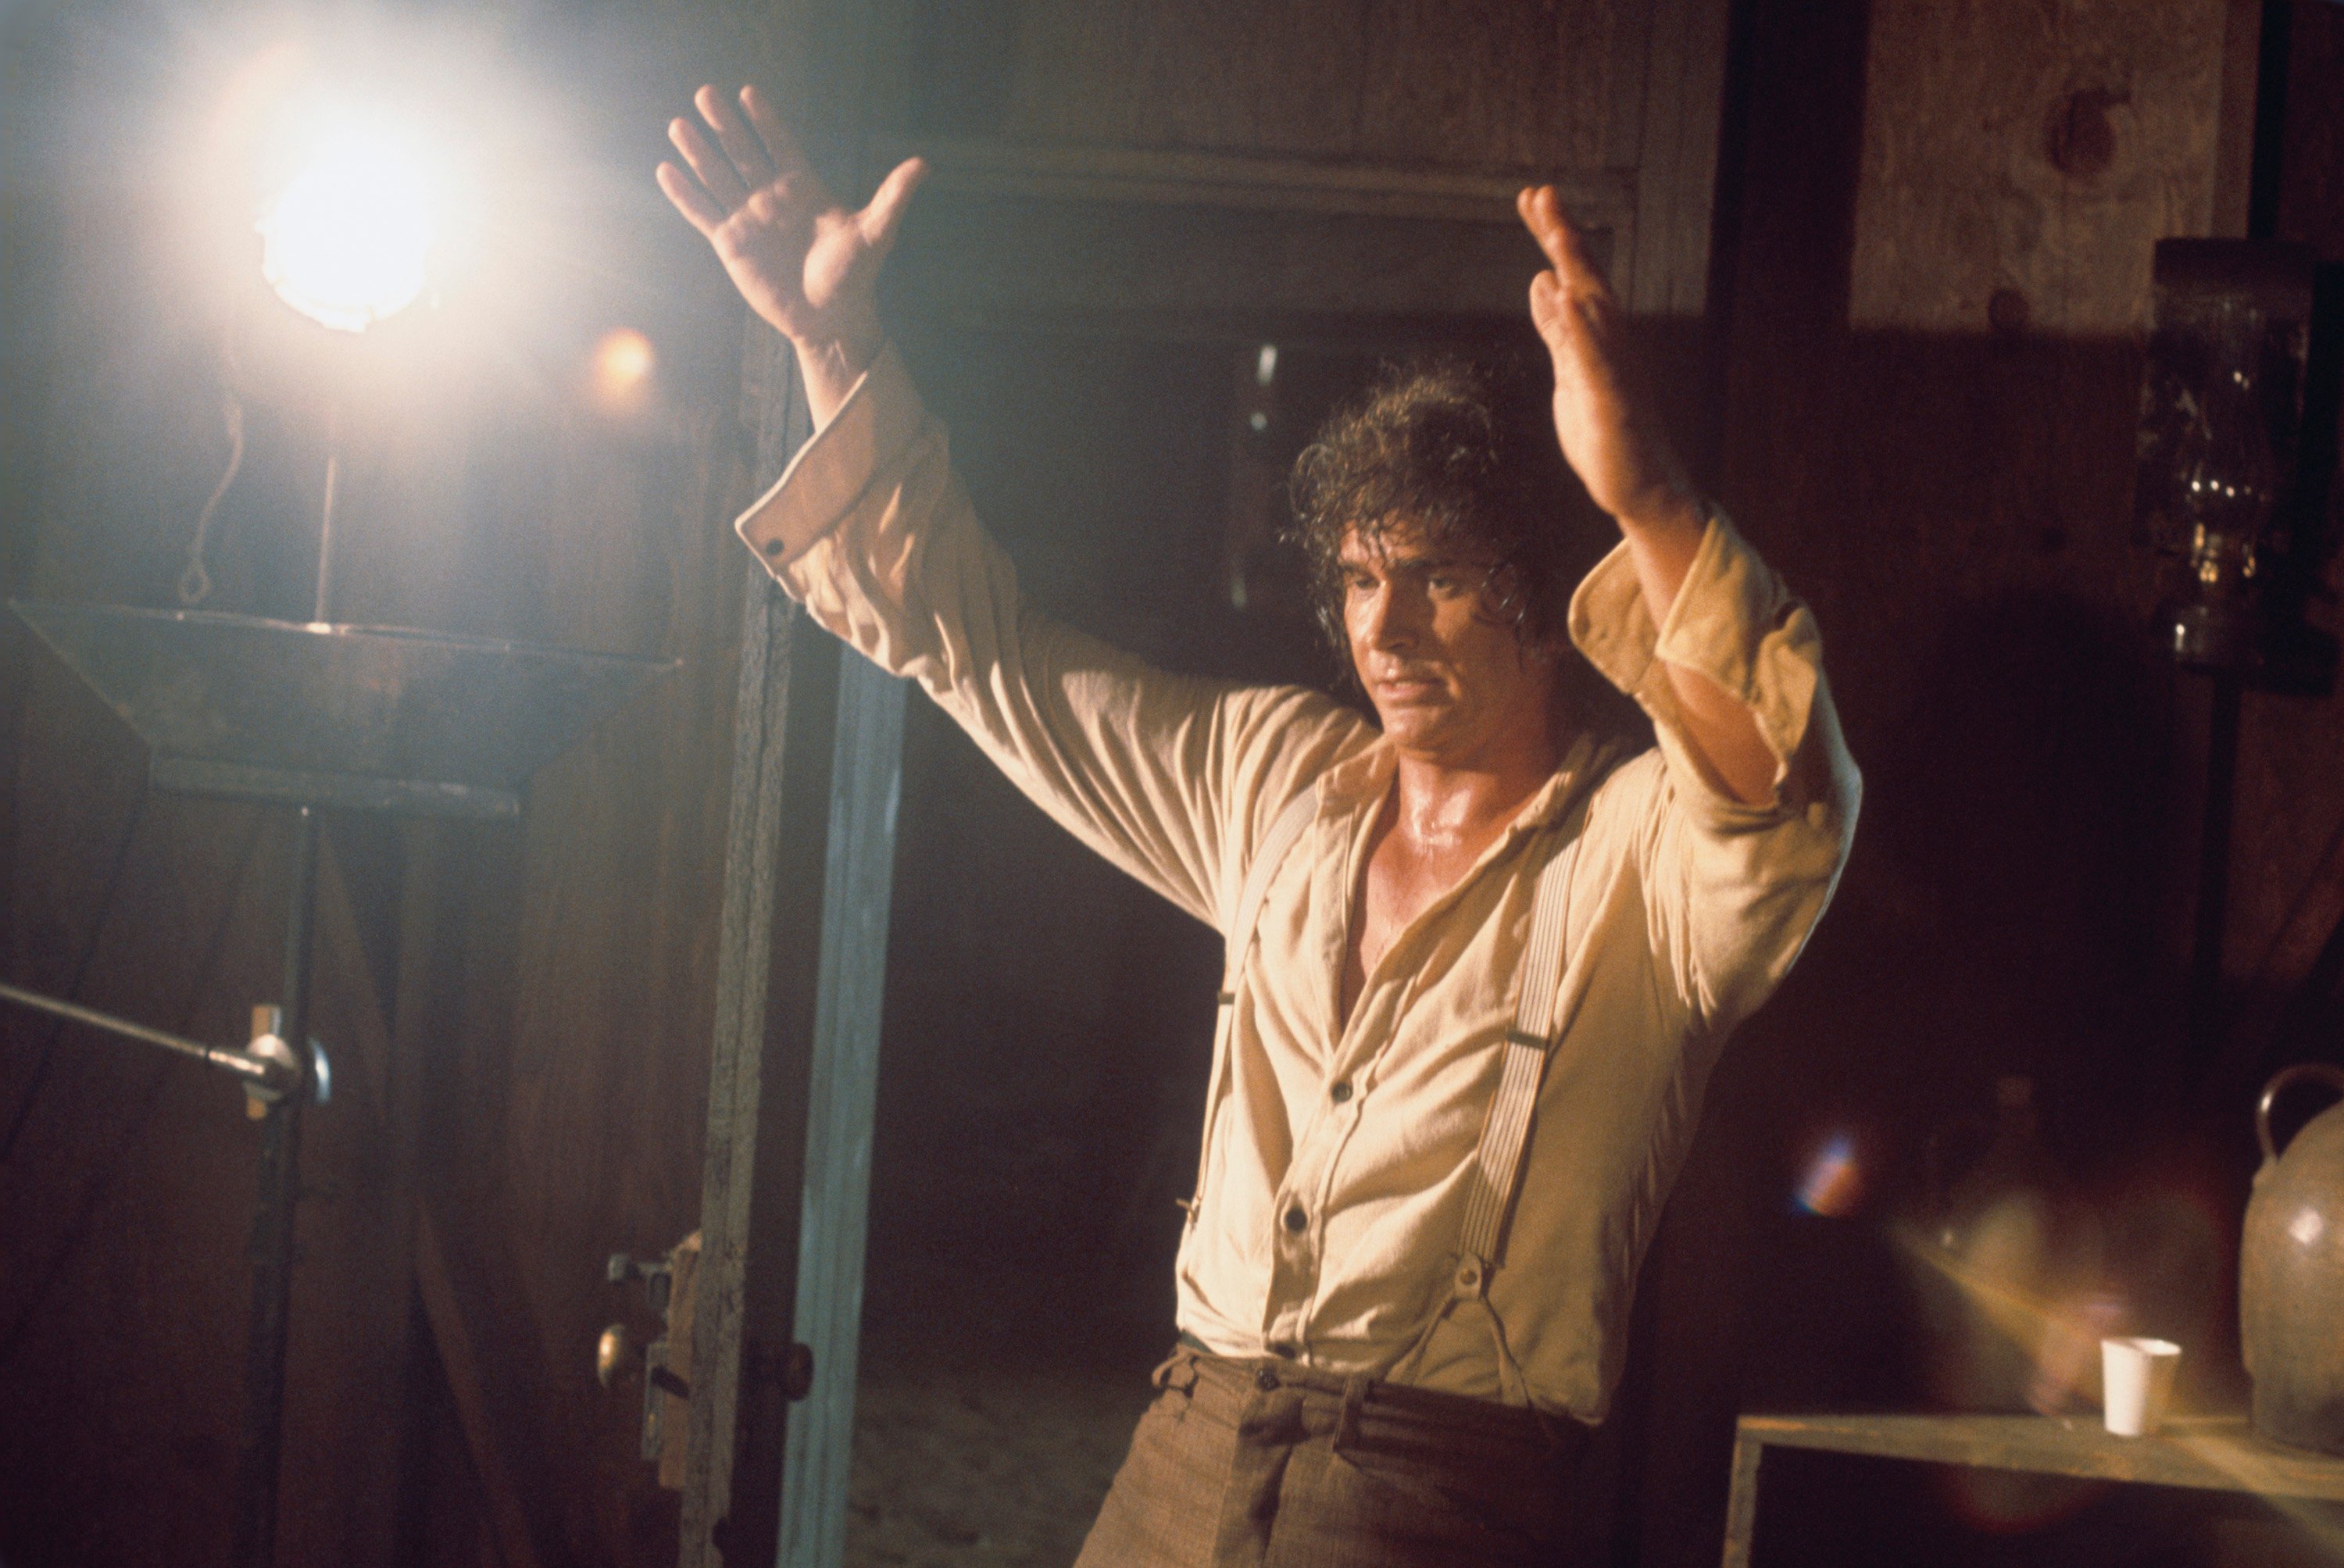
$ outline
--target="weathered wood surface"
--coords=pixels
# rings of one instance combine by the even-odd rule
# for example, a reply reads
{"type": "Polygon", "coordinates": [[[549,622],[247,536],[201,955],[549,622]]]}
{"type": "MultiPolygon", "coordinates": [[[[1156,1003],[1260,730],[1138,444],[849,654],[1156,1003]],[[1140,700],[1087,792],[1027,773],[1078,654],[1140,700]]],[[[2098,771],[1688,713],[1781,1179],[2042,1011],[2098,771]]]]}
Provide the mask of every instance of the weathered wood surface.
{"type": "Polygon", "coordinates": [[[959,8],[888,7],[895,49],[880,55],[873,85],[877,123],[885,128],[968,130],[1013,141],[1150,147],[1224,148],[1267,154],[1531,168],[1595,166],[1618,158],[1642,105],[1635,5],[1608,0],[1535,6],[1494,0],[1382,0],[1366,5],[1316,3],[1267,7],[1233,1],[992,4],[959,8]]]}
{"type": "Polygon", "coordinates": [[[731,817],[716,971],[716,1008],[707,1104],[701,1214],[702,1252],[697,1281],[680,1562],[690,1568],[725,1561],[729,1541],[773,1541],[777,1513],[783,1412],[774,1379],[790,1340],[787,1310],[793,1284],[803,1108],[803,1058],[768,1047],[773,1036],[802,1043],[811,1002],[808,966],[788,942],[808,934],[775,908],[787,890],[806,888],[820,860],[818,839],[809,858],[803,832],[784,833],[784,801],[797,805],[799,821],[827,794],[811,792],[808,776],[826,770],[829,749],[822,670],[801,674],[799,655],[817,653],[795,609],[761,575],[747,581],[731,817]]]}
{"type": "Polygon", "coordinates": [[[791,1414],[783,1468],[781,1563],[784,1568],[828,1568],[844,1560],[874,1118],[902,769],[905,684],[857,657],[842,659],[823,887],[818,996],[809,1077],[802,1212],[808,1218],[801,1236],[792,1335],[813,1352],[813,1386],[791,1414]]]}
{"type": "Polygon", "coordinates": [[[1613,280],[1632,309],[1648,316],[1700,319],[1707,309],[1728,43],[1727,6],[1707,0],[1661,0],[1637,9],[1647,30],[1647,51],[1636,74],[1642,90],[1632,154],[1616,144],[1610,161],[1633,164],[1638,194],[1629,268],[1613,280]]]}
{"type": "Polygon", "coordinates": [[[2148,296],[2149,245],[2159,237],[2211,232],[2224,90],[2225,0],[2192,0],[2145,8],[2019,0],[1948,6],[1920,0],[1886,0],[1873,8],[1862,179],[1857,207],[1851,313],[1854,326],[1982,333],[1996,290],[2016,290],[2036,329],[2076,335],[2130,334],[2143,318],[2148,296]]]}
{"type": "MultiPolygon", "coordinates": [[[[955,195],[947,188],[908,219],[888,292],[906,309],[930,319],[1040,313],[1126,312],[1162,333],[1216,318],[1230,319],[1233,339],[1253,336],[1262,317],[1447,315],[1516,319],[1541,260],[1534,244],[1511,217],[1470,224],[1362,214],[955,195]]],[[[1596,237],[1600,252],[1613,252],[1627,221],[1623,212],[1596,237]]]]}
{"type": "MultiPolygon", "coordinates": [[[[833,1563],[843,1555],[874,1111],[901,769],[904,685],[839,648],[759,572],[746,590],[726,868],[708,1121],[684,1484],[681,1562],[833,1563]],[[812,1349],[815,1381],[807,1402],[793,1411],[782,1397],[781,1378],[794,1342],[812,1349]]],[[[787,348],[762,324],[749,323],[744,403],[757,436],[756,483],[771,483],[812,430],[787,348]]]]}
{"type": "Polygon", "coordinates": [[[1268,8],[1189,0],[1181,5],[889,6],[873,56],[870,117],[884,155],[935,150],[937,177],[895,281],[906,294],[963,308],[1036,304],[1191,311],[1247,305],[1329,312],[1516,311],[1537,256],[1513,230],[1512,194],[1526,179],[1558,180],[1622,263],[1614,279],[1635,309],[1695,317],[1704,309],[1726,46],[1726,6],[1713,0],[1644,5],[1597,0],[1531,7],[1496,0],[1416,0],[1268,8]],[[940,232],[934,268],[920,267],[922,227],[940,232]],[[1157,266],[1118,264],[1118,238],[1157,266]],[[1047,269],[1018,265],[1039,253],[1055,258],[1047,269]]]}
{"type": "MultiPolygon", "coordinates": [[[[413,1189],[412,1148],[420,1133],[421,1093],[431,1046],[410,1027],[395,1034],[372,978],[347,878],[329,851],[319,872],[318,938],[320,968],[336,1003],[337,1057],[344,1107],[365,1124],[361,1136],[377,1153],[386,1179],[384,1269],[392,1306],[404,1310],[410,1299],[420,1306],[438,1375],[445,1379],[480,1488],[494,1551],[504,1568],[538,1568],[546,1560],[529,1498],[542,1486],[529,1487],[506,1452],[507,1433],[490,1408],[480,1331],[457,1285],[439,1219],[413,1189]]],[[[417,1368],[401,1363],[411,1352],[397,1337],[401,1325],[394,1316],[377,1329],[383,1338],[367,1359],[380,1386],[352,1391],[355,1396],[389,1411],[412,1397],[417,1368]]],[[[409,937],[424,936],[436,859],[436,824],[422,824],[409,833],[409,937]]],[[[394,1466],[367,1499],[381,1514],[377,1527],[393,1525],[399,1503],[394,1466]]],[[[415,1004],[419,965],[402,973],[401,999],[415,1004]]]]}

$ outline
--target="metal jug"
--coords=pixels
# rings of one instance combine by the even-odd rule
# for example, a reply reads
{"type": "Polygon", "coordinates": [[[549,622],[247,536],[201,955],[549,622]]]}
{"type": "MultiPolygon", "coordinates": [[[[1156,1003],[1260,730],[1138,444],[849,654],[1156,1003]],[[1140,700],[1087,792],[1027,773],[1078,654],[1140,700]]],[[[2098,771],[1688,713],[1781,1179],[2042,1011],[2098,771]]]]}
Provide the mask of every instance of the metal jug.
{"type": "Polygon", "coordinates": [[[2253,1382],[2252,1417],[2255,1429],[2271,1440],[2344,1455],[2344,1102],[2328,1108],[2301,1128],[2281,1155],[2270,1136],[2269,1115],[2278,1094],[2294,1083],[2314,1078],[2344,1094],[2344,1069],[2323,1064],[2302,1064],[2282,1070],[2269,1081],[2258,1106],[2256,1126],[2264,1158],[2254,1181],[2244,1225],[2240,1272],[2240,1327],[2245,1362],[2253,1382]]]}

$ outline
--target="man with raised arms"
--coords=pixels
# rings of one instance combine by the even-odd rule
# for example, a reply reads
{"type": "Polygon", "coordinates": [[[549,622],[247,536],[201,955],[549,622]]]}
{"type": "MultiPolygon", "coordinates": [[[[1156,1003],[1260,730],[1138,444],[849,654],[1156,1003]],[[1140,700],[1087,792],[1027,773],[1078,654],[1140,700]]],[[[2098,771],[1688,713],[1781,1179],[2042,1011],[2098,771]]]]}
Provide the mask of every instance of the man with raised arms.
{"type": "Polygon", "coordinates": [[[1395,376],[1332,422],[1298,465],[1293,492],[1321,612],[1377,721],[1309,689],[1246,687],[1167,673],[1036,614],[952,473],[945,441],[879,329],[874,281],[924,167],[907,160],[859,211],[834,201],[754,88],[732,102],[703,87],[659,183],[712,248],[752,309],[793,344],[817,431],[738,531],[816,621],[886,670],[914,679],[1028,795],[1087,845],[1228,937],[1197,1190],[1177,1263],[1178,1344],[1084,1549],[1083,1564],[1477,1564],[1599,1560],[1573,1488],[1621,1371],[1634,1278],[1724,1039],[1785,974],[1828,902],[1851,838],[1859,789],[1824,684],[1814,618],[1686,479],[1621,373],[1621,312],[1551,187],[1524,189],[1519,211],[1551,265],[1530,281],[1530,312],[1553,363],[1552,425],[1530,450],[1482,379],[1453,366],[1395,376]],[[1533,481],[1558,447],[1620,539],[1573,592],[1559,501],[1533,481]],[[1576,697],[1589,666],[1650,714],[1658,744],[1623,759],[1576,697]]]}

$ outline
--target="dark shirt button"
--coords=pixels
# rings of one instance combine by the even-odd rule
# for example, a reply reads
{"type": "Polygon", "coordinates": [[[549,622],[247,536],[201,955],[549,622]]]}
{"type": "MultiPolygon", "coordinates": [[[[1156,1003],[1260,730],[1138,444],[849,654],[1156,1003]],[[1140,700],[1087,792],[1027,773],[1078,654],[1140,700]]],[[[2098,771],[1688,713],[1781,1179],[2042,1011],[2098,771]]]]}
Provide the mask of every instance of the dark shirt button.
{"type": "Polygon", "coordinates": [[[1294,1344],[1284,1341],[1277,1341],[1269,1344],[1268,1348],[1271,1354],[1283,1360],[1295,1360],[1298,1354],[1298,1350],[1294,1344]]]}
{"type": "Polygon", "coordinates": [[[777,556],[783,552],[786,547],[785,541],[779,538],[766,540],[761,547],[763,553],[769,556],[777,556]]]}
{"type": "Polygon", "coordinates": [[[1308,1228],[1308,1217],[1303,1209],[1298,1205],[1290,1209],[1285,1213],[1283,1222],[1289,1231],[1299,1232],[1308,1228]]]}
{"type": "Polygon", "coordinates": [[[1353,1096],[1353,1087],[1348,1080],[1339,1080],[1329,1088],[1329,1096],[1333,1102],[1339,1105],[1348,1102],[1353,1096]]]}
{"type": "Polygon", "coordinates": [[[1258,1371],[1256,1380],[1258,1388],[1265,1392],[1274,1391],[1279,1387],[1279,1379],[1278,1373],[1271,1368],[1265,1366],[1258,1371]]]}

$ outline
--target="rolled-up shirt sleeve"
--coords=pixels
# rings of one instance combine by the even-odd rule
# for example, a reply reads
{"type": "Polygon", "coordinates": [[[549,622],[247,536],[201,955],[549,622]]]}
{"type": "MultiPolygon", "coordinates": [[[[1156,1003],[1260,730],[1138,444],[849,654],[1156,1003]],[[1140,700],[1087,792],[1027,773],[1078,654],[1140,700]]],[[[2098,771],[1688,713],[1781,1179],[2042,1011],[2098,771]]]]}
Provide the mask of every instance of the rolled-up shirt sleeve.
{"type": "Polygon", "coordinates": [[[837,413],[735,525],[743,541],[817,622],[888,672],[917,681],[1024,792],[1086,844],[1199,918],[1224,929],[1249,855],[1280,807],[1326,765],[1372,738],[1364,722],[1324,695],[1292,687],[1248,687],[1165,672],[1038,613],[1022,598],[1014,564],[979,524],[951,466],[945,429],[926,411],[892,349],[860,379],[837,413]]]}
{"type": "Polygon", "coordinates": [[[1693,1016],[1710,1028],[1728,1028],[1757,1007],[1790,968],[1831,897],[1853,837],[1862,784],[1842,736],[1823,668],[1821,639],[1814,616],[1715,508],[1664,624],[1654,626],[1624,544],[1597,566],[1574,594],[1569,622],[1573,639],[1600,673],[1639,703],[1653,722],[1662,764],[1637,842],[1653,946],[1693,1016]],[[1702,674],[1748,709],[1776,764],[1769,801],[1741,803],[1722,789],[1686,734],[1664,662],[1702,674]]]}

